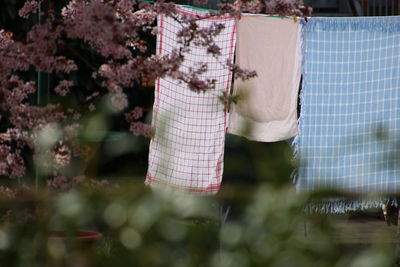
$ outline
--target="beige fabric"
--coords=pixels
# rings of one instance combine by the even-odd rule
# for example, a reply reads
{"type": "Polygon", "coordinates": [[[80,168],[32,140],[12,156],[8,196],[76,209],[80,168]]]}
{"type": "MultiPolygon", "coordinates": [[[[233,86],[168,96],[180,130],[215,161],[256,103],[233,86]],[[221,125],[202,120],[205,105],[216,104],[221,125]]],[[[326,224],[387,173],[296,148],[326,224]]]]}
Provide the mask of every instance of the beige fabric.
{"type": "Polygon", "coordinates": [[[300,67],[301,55],[300,51],[301,41],[300,35],[301,25],[292,19],[283,19],[258,15],[243,15],[238,24],[236,51],[236,63],[243,69],[256,70],[258,77],[245,81],[238,79],[234,81],[234,95],[238,94],[242,96],[236,105],[232,105],[228,133],[244,136],[251,140],[270,142],[284,140],[297,135],[297,97],[300,79],[300,67]]]}

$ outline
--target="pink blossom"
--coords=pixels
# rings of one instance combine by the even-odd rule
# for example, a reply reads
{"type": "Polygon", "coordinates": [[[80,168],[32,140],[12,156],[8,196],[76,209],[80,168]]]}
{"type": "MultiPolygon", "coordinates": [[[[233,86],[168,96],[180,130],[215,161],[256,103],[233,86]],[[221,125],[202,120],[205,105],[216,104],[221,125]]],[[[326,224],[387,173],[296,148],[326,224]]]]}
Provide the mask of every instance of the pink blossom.
{"type": "Polygon", "coordinates": [[[54,69],[58,72],[62,72],[69,73],[72,71],[76,71],[78,68],[74,61],[70,59],[68,59],[63,56],[59,56],[55,58],[54,65],[54,69]]]}
{"type": "Polygon", "coordinates": [[[19,178],[25,175],[26,170],[25,163],[21,155],[21,150],[17,149],[14,152],[10,145],[2,144],[0,144],[0,175],[5,175],[10,177],[11,178],[19,178]]]}
{"type": "Polygon", "coordinates": [[[62,80],[54,89],[55,92],[61,96],[66,96],[70,91],[70,87],[74,86],[72,81],[62,80]]]}
{"type": "Polygon", "coordinates": [[[20,9],[18,13],[20,17],[25,18],[27,18],[30,14],[31,13],[35,13],[38,11],[40,2],[39,3],[36,1],[28,1],[26,2],[25,2],[24,6],[20,9]]]}
{"type": "Polygon", "coordinates": [[[243,80],[247,80],[257,76],[257,75],[256,71],[251,70],[241,69],[238,65],[234,64],[229,61],[227,61],[226,65],[235,76],[235,80],[239,78],[243,80]]]}
{"type": "Polygon", "coordinates": [[[214,55],[219,55],[221,54],[221,50],[217,45],[214,44],[210,45],[207,49],[207,53],[214,55]]]}
{"type": "Polygon", "coordinates": [[[158,14],[172,15],[177,13],[177,7],[175,4],[171,3],[165,3],[162,1],[158,2],[157,2],[153,5],[152,6],[147,3],[143,2],[140,4],[140,8],[143,9],[152,10],[158,14]]]}
{"type": "MultiPolygon", "coordinates": [[[[234,5],[226,3],[220,6],[220,13],[225,15],[227,14],[237,19],[240,19],[241,13],[242,15],[241,9],[238,5],[234,5]]],[[[242,3],[241,1],[238,3],[242,3]]]]}
{"type": "Polygon", "coordinates": [[[150,138],[152,138],[154,134],[154,131],[151,126],[142,122],[134,122],[132,123],[131,123],[129,131],[130,130],[134,135],[138,136],[141,135],[150,138]]]}
{"type": "Polygon", "coordinates": [[[152,10],[142,9],[139,10],[133,13],[133,17],[139,21],[141,21],[142,25],[149,24],[153,23],[157,16],[157,13],[152,10]]]}
{"type": "Polygon", "coordinates": [[[64,30],[63,26],[54,26],[51,18],[50,18],[42,24],[33,26],[27,37],[28,43],[24,47],[25,50],[31,65],[35,66],[37,71],[41,71],[50,72],[55,71],[68,73],[78,68],[73,61],[62,56],[55,56],[60,42],[58,40],[64,30]]]}
{"type": "Polygon", "coordinates": [[[292,0],[271,0],[267,5],[266,7],[267,13],[276,14],[280,15],[281,16],[286,16],[289,14],[295,14],[295,6],[292,0]]]}
{"type": "Polygon", "coordinates": [[[47,181],[47,185],[51,188],[61,191],[66,191],[72,188],[73,186],[72,180],[70,178],[63,176],[57,176],[52,179],[50,179],[47,181]]]}
{"type": "Polygon", "coordinates": [[[9,144],[13,141],[17,148],[23,148],[25,145],[29,145],[29,141],[28,134],[26,131],[22,131],[21,129],[17,128],[8,128],[6,132],[0,134],[0,143],[4,143],[9,144]]]}
{"type": "Polygon", "coordinates": [[[264,1],[240,1],[240,8],[244,11],[246,11],[252,13],[268,13],[264,11],[265,9],[266,2],[264,1]]]}
{"type": "Polygon", "coordinates": [[[120,64],[113,61],[109,61],[108,63],[101,66],[99,70],[98,75],[107,79],[102,85],[107,88],[111,92],[118,92],[122,91],[122,86],[128,87],[132,86],[134,81],[139,77],[139,73],[138,68],[140,68],[139,64],[140,58],[135,59],[131,60],[124,64],[120,64]]]}
{"type": "Polygon", "coordinates": [[[3,90],[2,93],[4,98],[5,98],[3,103],[0,103],[4,105],[9,108],[13,106],[17,105],[26,100],[29,96],[30,95],[36,92],[36,89],[35,82],[25,82],[21,80],[18,76],[13,75],[10,78],[3,86],[3,90]]]}
{"type": "Polygon", "coordinates": [[[65,30],[66,33],[69,38],[80,38],[89,44],[104,57],[108,57],[110,56],[119,59],[130,57],[131,53],[125,46],[125,43],[120,36],[124,36],[129,29],[123,23],[118,21],[116,10],[108,2],[99,0],[87,1],[82,1],[72,0],[62,11],[62,15],[64,16],[65,30]]]}
{"type": "Polygon", "coordinates": [[[12,33],[8,32],[0,31],[0,62],[3,64],[0,64],[0,86],[6,82],[10,76],[16,71],[28,71],[30,64],[29,56],[28,58],[26,51],[26,46],[18,42],[14,42],[11,38],[12,38],[12,33]]]}
{"type": "Polygon", "coordinates": [[[47,181],[47,186],[57,191],[67,191],[73,188],[80,186],[93,189],[104,188],[104,187],[109,185],[109,182],[107,180],[103,180],[99,181],[97,180],[91,179],[83,175],[76,176],[74,177],[70,177],[59,175],[55,176],[47,181]]]}
{"type": "Polygon", "coordinates": [[[118,82],[110,80],[108,80],[104,82],[103,81],[102,86],[107,88],[109,92],[114,93],[112,94],[117,94],[122,93],[123,89],[118,83],[118,82]]]}
{"type": "Polygon", "coordinates": [[[71,151],[67,145],[65,144],[67,143],[60,141],[53,153],[54,161],[57,166],[62,167],[68,166],[71,160],[71,151]]]}
{"type": "Polygon", "coordinates": [[[86,99],[84,100],[89,101],[95,98],[101,94],[97,91],[93,93],[87,97],[86,98],[86,99]]]}
{"type": "Polygon", "coordinates": [[[125,113],[125,117],[128,122],[133,122],[135,120],[140,119],[143,115],[143,108],[136,106],[133,110],[128,113],[125,113]]]}
{"type": "Polygon", "coordinates": [[[126,22],[131,22],[133,19],[134,21],[135,13],[134,5],[136,4],[136,1],[132,0],[121,0],[117,2],[115,7],[117,12],[117,16],[121,18],[122,20],[126,22]]]}
{"type": "Polygon", "coordinates": [[[34,106],[36,105],[22,104],[18,104],[20,105],[10,107],[10,115],[9,119],[12,124],[19,128],[23,128],[30,129],[38,125],[45,125],[49,123],[56,122],[66,119],[66,117],[59,105],[48,105],[44,107],[34,106]]]}
{"type": "Polygon", "coordinates": [[[0,49],[4,49],[8,47],[13,41],[12,38],[13,34],[4,30],[0,30],[0,49]]]}
{"type": "Polygon", "coordinates": [[[182,75],[179,70],[180,66],[184,60],[184,56],[178,50],[174,50],[167,55],[163,56],[152,56],[146,59],[143,63],[140,70],[142,74],[149,80],[153,80],[157,78],[157,77],[174,76],[174,78],[178,78],[182,75]]]}

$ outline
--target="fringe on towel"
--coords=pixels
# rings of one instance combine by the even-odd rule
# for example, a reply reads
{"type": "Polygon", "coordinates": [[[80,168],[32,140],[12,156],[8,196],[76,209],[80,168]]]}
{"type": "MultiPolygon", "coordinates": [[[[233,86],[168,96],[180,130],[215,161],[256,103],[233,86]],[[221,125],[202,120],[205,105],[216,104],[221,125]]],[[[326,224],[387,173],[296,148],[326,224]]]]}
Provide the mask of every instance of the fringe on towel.
{"type": "Polygon", "coordinates": [[[311,18],[306,22],[303,18],[301,22],[303,25],[303,31],[310,32],[318,30],[325,31],[354,31],[358,30],[379,31],[392,33],[395,32],[400,32],[400,16],[388,16],[384,17],[364,17],[330,18],[321,17],[311,18]]]}
{"type": "Polygon", "coordinates": [[[389,204],[393,205],[397,207],[399,203],[395,199],[391,199],[388,197],[381,197],[383,198],[360,199],[352,199],[334,198],[316,201],[309,203],[305,208],[306,213],[327,213],[325,214],[331,213],[336,214],[343,213],[351,211],[360,211],[375,208],[381,208],[381,204],[389,204]],[[390,203],[387,202],[390,201],[390,203]]]}

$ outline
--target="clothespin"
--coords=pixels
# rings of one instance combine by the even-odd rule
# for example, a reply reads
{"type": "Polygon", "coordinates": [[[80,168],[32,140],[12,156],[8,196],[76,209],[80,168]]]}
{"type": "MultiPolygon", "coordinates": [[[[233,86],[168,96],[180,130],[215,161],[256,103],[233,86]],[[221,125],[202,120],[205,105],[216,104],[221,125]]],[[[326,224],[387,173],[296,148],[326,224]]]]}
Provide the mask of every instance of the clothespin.
{"type": "MultiPolygon", "coordinates": [[[[234,7],[238,7],[239,5],[239,1],[241,0],[236,0],[233,4],[234,7]]],[[[238,19],[239,21],[241,18],[241,16],[239,16],[238,19]]]]}

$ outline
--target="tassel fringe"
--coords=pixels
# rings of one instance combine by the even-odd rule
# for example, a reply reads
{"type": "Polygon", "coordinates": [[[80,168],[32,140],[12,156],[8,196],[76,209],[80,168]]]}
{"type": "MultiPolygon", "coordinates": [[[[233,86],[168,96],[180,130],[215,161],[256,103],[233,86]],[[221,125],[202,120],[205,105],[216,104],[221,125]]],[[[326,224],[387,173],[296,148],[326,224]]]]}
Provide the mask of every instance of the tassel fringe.
{"type": "Polygon", "coordinates": [[[383,198],[367,199],[358,199],[354,200],[344,199],[329,199],[321,201],[317,201],[309,203],[305,208],[307,213],[324,213],[326,214],[331,213],[336,214],[343,213],[351,211],[360,211],[375,208],[380,208],[382,204],[390,202],[391,205],[398,206],[397,200],[381,197],[383,198]]]}
{"type": "Polygon", "coordinates": [[[378,31],[392,33],[400,32],[400,16],[388,16],[384,17],[367,17],[329,18],[321,18],[323,17],[310,18],[307,23],[303,18],[302,23],[303,25],[303,31],[308,32],[317,30],[326,31],[355,31],[359,30],[378,31]]]}

